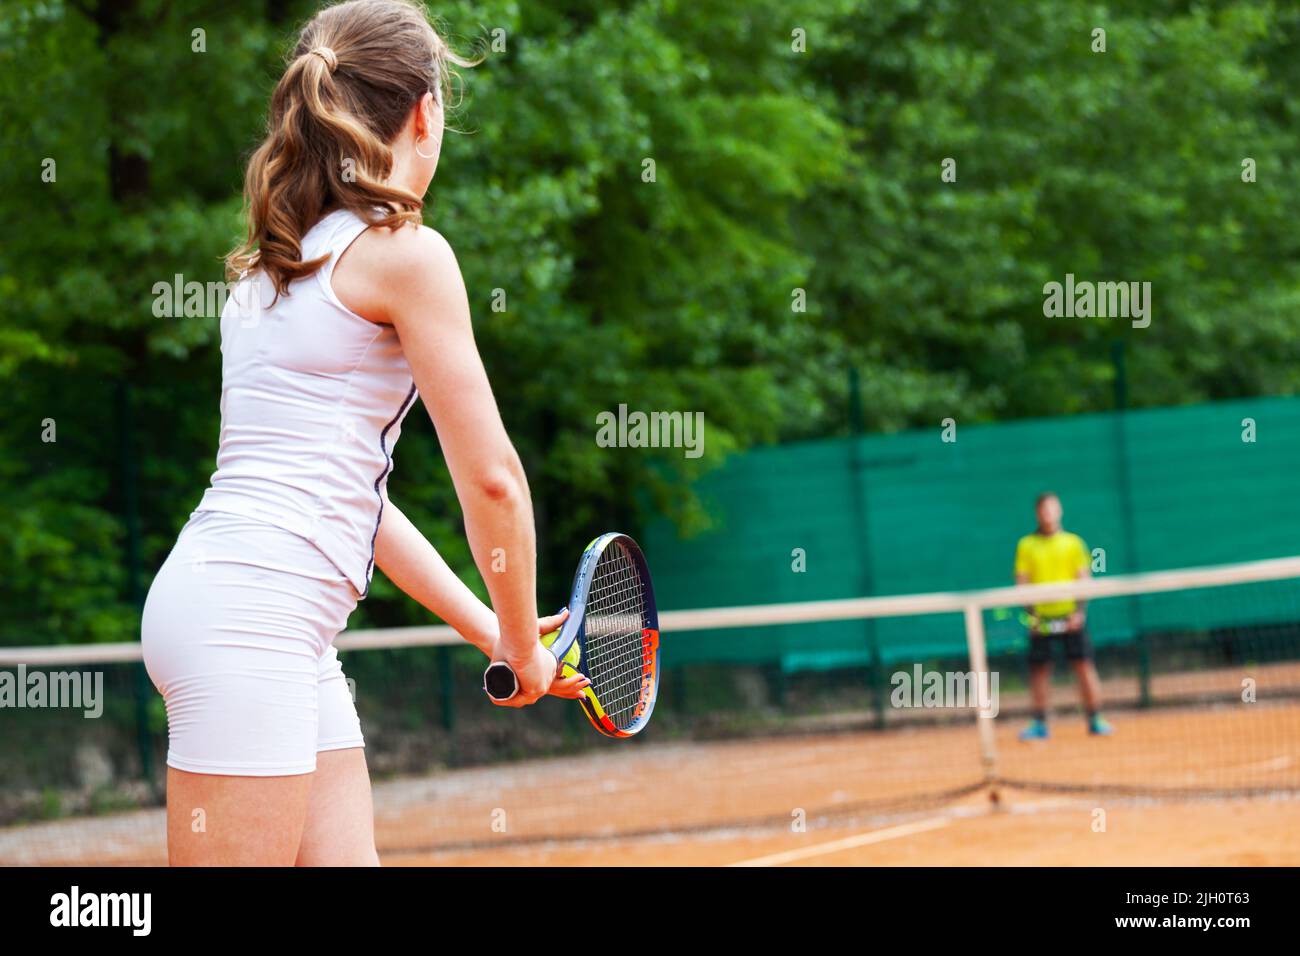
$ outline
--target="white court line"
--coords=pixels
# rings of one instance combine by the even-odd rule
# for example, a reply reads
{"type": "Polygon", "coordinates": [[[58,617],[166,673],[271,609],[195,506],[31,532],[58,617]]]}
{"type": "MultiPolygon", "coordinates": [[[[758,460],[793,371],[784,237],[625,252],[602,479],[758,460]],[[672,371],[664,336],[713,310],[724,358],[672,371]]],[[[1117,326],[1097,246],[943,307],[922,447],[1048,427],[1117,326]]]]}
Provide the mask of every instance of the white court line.
{"type": "Polygon", "coordinates": [[[1230,766],[1229,769],[1234,770],[1281,770],[1288,769],[1293,762],[1291,757],[1286,755],[1282,755],[1268,760],[1230,766]]]}
{"type": "Polygon", "coordinates": [[[796,850],[773,854],[734,863],[729,866],[746,867],[775,866],[808,858],[836,853],[845,850],[883,842],[944,827],[953,821],[948,817],[935,817],[929,819],[869,832],[796,850]]]}

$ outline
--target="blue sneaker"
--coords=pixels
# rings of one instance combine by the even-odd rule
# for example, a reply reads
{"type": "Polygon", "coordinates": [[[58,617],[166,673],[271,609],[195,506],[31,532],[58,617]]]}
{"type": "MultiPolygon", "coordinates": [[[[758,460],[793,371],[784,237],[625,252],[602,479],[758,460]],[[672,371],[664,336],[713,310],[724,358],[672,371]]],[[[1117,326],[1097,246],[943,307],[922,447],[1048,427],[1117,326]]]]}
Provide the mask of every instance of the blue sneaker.
{"type": "Polygon", "coordinates": [[[1047,724],[1044,720],[1034,719],[1030,723],[1019,735],[1019,739],[1023,741],[1046,740],[1050,736],[1047,724]]]}
{"type": "Polygon", "coordinates": [[[1090,735],[1105,736],[1111,736],[1114,732],[1113,726],[1099,714],[1091,716],[1088,722],[1088,731],[1090,735]]]}

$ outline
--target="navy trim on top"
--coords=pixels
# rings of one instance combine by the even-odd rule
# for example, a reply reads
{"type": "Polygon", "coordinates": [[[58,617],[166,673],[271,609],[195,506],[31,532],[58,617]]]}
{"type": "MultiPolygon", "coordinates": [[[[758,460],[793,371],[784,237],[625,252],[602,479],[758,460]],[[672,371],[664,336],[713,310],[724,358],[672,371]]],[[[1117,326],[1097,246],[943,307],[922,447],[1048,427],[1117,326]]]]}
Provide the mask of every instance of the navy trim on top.
{"type": "Polygon", "coordinates": [[[385,464],[373,486],[379,502],[379,508],[371,541],[370,556],[366,569],[366,589],[360,599],[365,599],[369,593],[375,559],[375,546],[383,512],[383,496],[379,488],[391,470],[392,458],[386,444],[387,433],[404,417],[416,395],[416,387],[413,383],[399,410],[383,429],[380,436],[380,448],[385,457],[385,464]]]}

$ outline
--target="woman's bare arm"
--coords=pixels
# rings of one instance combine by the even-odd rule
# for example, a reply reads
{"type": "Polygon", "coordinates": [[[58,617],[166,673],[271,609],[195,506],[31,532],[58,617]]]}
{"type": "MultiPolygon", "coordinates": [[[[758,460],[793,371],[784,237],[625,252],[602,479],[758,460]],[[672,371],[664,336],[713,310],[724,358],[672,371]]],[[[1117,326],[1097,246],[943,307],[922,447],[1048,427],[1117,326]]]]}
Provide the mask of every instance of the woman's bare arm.
{"type": "MultiPolygon", "coordinates": [[[[499,633],[496,615],[460,580],[433,546],[385,494],[382,518],[376,541],[376,564],[404,592],[451,626],[468,642],[490,659],[496,649],[499,633]]],[[[565,678],[557,675],[548,689],[549,694],[564,698],[576,698],[591,681],[581,674],[565,678]]],[[[538,618],[539,636],[561,627],[568,615],[567,607],[557,614],[538,618]]]]}
{"type": "Polygon", "coordinates": [[[520,691],[511,705],[528,704],[545,694],[554,677],[555,659],[539,645],[535,585],[535,529],[530,493],[520,460],[505,430],[474,339],[466,290],[453,252],[441,235],[426,227],[370,231],[362,235],[345,254],[334,273],[335,289],[347,306],[368,319],[395,326],[423,402],[434,424],[462,508],[470,547],[491,597],[500,634],[492,657],[509,663],[519,679],[520,691]]]}
{"type": "Polygon", "coordinates": [[[398,508],[386,498],[376,545],[376,564],[402,591],[439,617],[488,657],[492,656],[499,636],[496,616],[456,575],[433,546],[398,508]]]}

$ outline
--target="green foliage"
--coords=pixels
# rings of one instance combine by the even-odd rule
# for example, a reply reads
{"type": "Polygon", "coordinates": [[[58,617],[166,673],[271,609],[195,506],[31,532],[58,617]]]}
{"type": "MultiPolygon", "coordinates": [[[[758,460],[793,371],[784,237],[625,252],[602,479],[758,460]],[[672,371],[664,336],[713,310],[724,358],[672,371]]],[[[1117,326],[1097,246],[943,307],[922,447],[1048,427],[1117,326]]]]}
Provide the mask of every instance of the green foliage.
{"type": "MultiPolygon", "coordinates": [[[[486,58],[464,74],[465,96],[427,204],[426,221],[450,239],[465,271],[481,349],[536,495],[545,594],[562,595],[578,545],[608,527],[637,530],[647,515],[667,513],[688,530],[709,522],[689,483],[733,450],[783,438],[830,434],[846,428],[846,367],[861,368],[865,417],[872,429],[1101,409],[1111,404],[1110,341],[1127,338],[1133,401],[1158,405],[1297,389],[1296,145],[1299,13],[1265,0],[1109,8],[1057,0],[872,0],[627,0],[613,5],[582,0],[459,0],[436,9],[453,42],[486,58]],[[1156,296],[1151,328],[1137,331],[1116,320],[1047,320],[1041,286],[1070,272],[1083,278],[1151,280],[1156,296]],[[686,460],[678,450],[611,451],[595,446],[596,415],[624,403],[635,409],[704,412],[705,457],[686,460]],[[958,182],[940,182],[941,159],[958,160],[958,182]],[[1108,30],[1107,53],[1090,52],[1091,29],[1108,30]],[[1260,181],[1241,183],[1241,160],[1255,158],[1260,181]],[[807,290],[807,311],[792,311],[795,289],[807,290]],[[807,52],[792,50],[792,30],[804,30],[807,52]]],[[[220,279],[220,259],[238,237],[242,160],[256,143],[285,46],[313,3],[0,0],[0,388],[0,509],[4,513],[1,643],[132,639],[137,601],[203,489],[216,451],[220,381],[216,316],[157,319],[150,308],[155,282],[220,279]],[[57,423],[57,442],[41,441],[44,420],[57,423]],[[44,160],[57,162],[57,181],[42,181],[44,160]]],[[[477,582],[432,428],[412,415],[399,448],[391,493],[455,567],[477,582]]],[[[425,615],[379,579],[354,625],[418,623],[425,615]]]]}
{"type": "Polygon", "coordinates": [[[1297,262],[1295,169],[1294,77],[1299,17],[1270,3],[1149,3],[1112,8],[1047,1],[983,4],[889,0],[868,5],[841,23],[825,66],[845,123],[859,133],[857,180],[810,204],[816,298],[834,304],[824,312],[863,369],[867,422],[890,430],[960,412],[964,421],[1097,410],[1110,406],[1112,382],[1108,343],[1127,338],[1134,403],[1164,405],[1297,390],[1297,262]],[[1068,273],[1083,279],[1151,281],[1155,303],[1151,328],[1133,329],[1120,319],[1050,320],[1042,317],[1042,285],[1068,273]],[[957,159],[957,183],[941,184],[939,164],[944,156],[957,159]],[[1259,182],[1243,184],[1241,163],[1248,156],[1258,163],[1259,182]],[[1107,52],[1092,53],[1092,30],[1106,29],[1107,52]]]}

